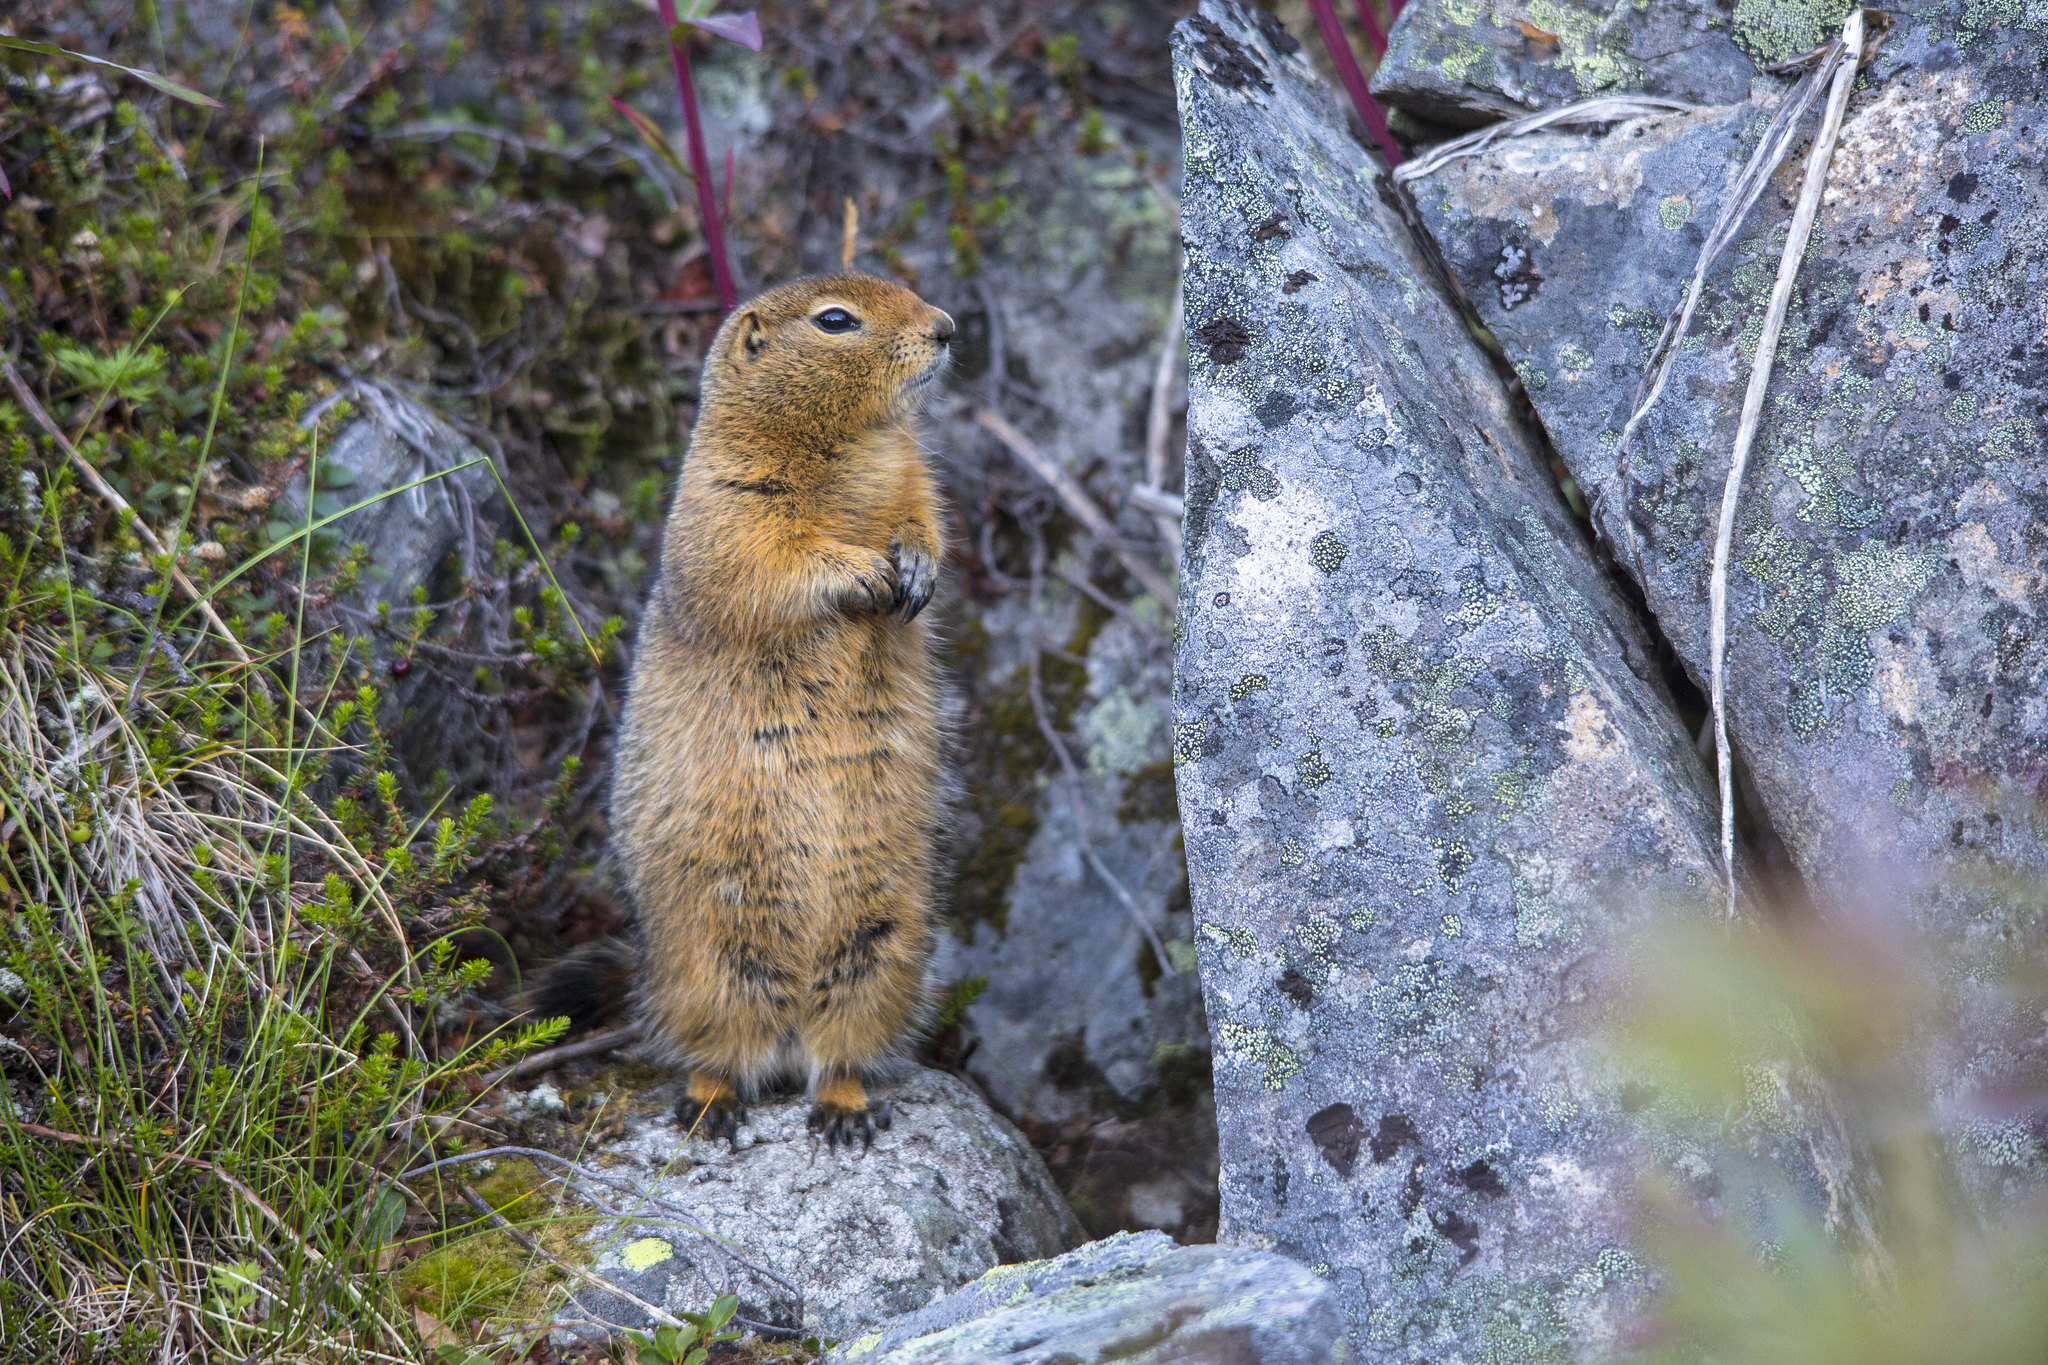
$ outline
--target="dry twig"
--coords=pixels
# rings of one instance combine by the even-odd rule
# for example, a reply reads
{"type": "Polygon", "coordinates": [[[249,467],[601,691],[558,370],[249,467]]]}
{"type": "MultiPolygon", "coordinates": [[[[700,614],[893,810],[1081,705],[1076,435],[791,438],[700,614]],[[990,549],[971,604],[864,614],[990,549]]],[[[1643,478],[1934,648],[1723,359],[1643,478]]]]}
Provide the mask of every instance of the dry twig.
{"type": "Polygon", "coordinates": [[[1117,558],[1134,579],[1170,613],[1176,606],[1175,593],[1167,580],[1124,542],[1107,516],[1061,465],[1038,448],[1028,437],[994,411],[984,407],[975,411],[976,420],[995,435],[1023,463],[1051,487],[1069,513],[1117,558]]]}
{"type": "Polygon", "coordinates": [[[1822,197],[1832,155],[1863,45],[1863,13],[1852,11],[1836,44],[1818,61],[1813,78],[1833,80],[1820,129],[1807,159],[1801,191],[1790,225],[1751,370],[1720,510],[1710,585],[1710,698],[1713,714],[1719,787],[1721,849],[1727,882],[1728,914],[1735,913],[1736,891],[1733,853],[1732,764],[1727,741],[1725,696],[1726,606],[1728,567],[1741,484],[1774,364],[1777,343],[1799,268],[1822,197]]]}
{"type": "MultiPolygon", "coordinates": [[[[1034,641],[1028,657],[1028,690],[1038,727],[1059,761],[1068,782],[1070,808],[1074,819],[1075,835],[1085,862],[1106,884],[1140,930],[1165,976],[1178,974],[1157,933],[1137,901],[1096,852],[1088,833],[1091,821],[1083,799],[1083,779],[1062,736],[1054,725],[1042,691],[1040,672],[1040,642],[1034,641]]],[[[1035,627],[1041,619],[1038,606],[1046,554],[1042,537],[1034,542],[1031,587],[1031,618],[1035,627]]]]}
{"type": "Polygon", "coordinates": [[[643,1023],[635,1022],[576,1042],[539,1051],[486,1075],[482,1079],[486,1087],[494,1086],[503,1081],[541,1072],[562,1062],[608,1053],[638,1041],[644,1030],[643,1023]]]}
{"type": "Polygon", "coordinates": [[[1440,144],[1427,153],[1396,167],[1391,174],[1396,183],[1405,184],[1428,175],[1453,161],[1480,154],[1496,140],[1530,134],[1554,126],[1580,126],[1610,123],[1651,114],[1689,111],[1696,107],[1685,102],[1652,96],[1628,95],[1600,97],[1554,108],[1489,126],[1440,144]]]}
{"type": "Polygon", "coordinates": [[[1184,333],[1184,290],[1177,288],[1154,375],[1147,418],[1145,483],[1132,491],[1132,501],[1151,514],[1172,557],[1177,564],[1182,556],[1182,507],[1164,502],[1170,497],[1176,505],[1180,500],[1165,492],[1167,449],[1171,426],[1170,401],[1174,378],[1181,355],[1184,333]]]}
{"type": "Polygon", "coordinates": [[[48,435],[93,489],[115,512],[128,515],[133,530],[153,554],[168,556],[171,576],[178,589],[197,605],[211,628],[218,632],[238,662],[248,666],[254,662],[209,601],[177,565],[174,556],[169,556],[162,542],[122,496],[77,449],[43,409],[10,360],[0,359],[0,371],[32,420],[48,435]]]}
{"type": "Polygon", "coordinates": [[[674,1327],[686,1326],[683,1321],[663,1309],[632,1293],[588,1267],[577,1265],[550,1252],[508,1220],[466,1181],[456,1184],[459,1192],[472,1209],[510,1237],[531,1255],[544,1259],[561,1271],[634,1305],[655,1321],[674,1327]]]}
{"type": "MultiPolygon", "coordinates": [[[[1681,307],[1671,315],[1649,354],[1646,369],[1616,447],[1616,471],[1613,485],[1620,497],[1619,514],[1632,565],[1640,579],[1643,573],[1630,503],[1630,454],[1638,428],[1663,393],[1690,325],[1709,270],[1731,246],[1747,214],[1791,149],[1798,127],[1833,67],[1831,55],[1806,74],[1784,97],[1753,153],[1727,192],[1723,206],[1699,254],[1681,307]]],[[[1838,43],[1830,45],[1830,53],[1840,48],[1838,43]]]]}

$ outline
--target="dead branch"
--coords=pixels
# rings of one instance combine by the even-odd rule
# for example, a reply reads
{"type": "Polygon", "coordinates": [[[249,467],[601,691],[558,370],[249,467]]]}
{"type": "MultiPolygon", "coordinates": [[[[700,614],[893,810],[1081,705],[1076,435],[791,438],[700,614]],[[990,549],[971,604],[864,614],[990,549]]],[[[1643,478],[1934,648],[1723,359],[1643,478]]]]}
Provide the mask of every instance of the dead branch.
{"type": "Polygon", "coordinates": [[[644,1023],[635,1022],[579,1041],[536,1052],[512,1064],[487,1074],[482,1079],[487,1088],[507,1080],[538,1073],[564,1062],[608,1053],[638,1041],[644,1033],[644,1023]]]}
{"type": "Polygon", "coordinates": [[[1814,80],[1833,78],[1821,127],[1807,159],[1801,191],[1789,228],[1775,283],[1755,353],[1721,504],[1710,584],[1710,698],[1713,714],[1719,784],[1721,849],[1726,877],[1728,915],[1735,915],[1736,883],[1733,856],[1732,762],[1727,740],[1725,693],[1726,609],[1728,566],[1741,483],[1760,418],[1784,318],[1827,179],[1830,162],[1863,45],[1863,12],[1855,9],[1845,22],[1841,37],[1815,68],[1814,80]]]}
{"type": "Polygon", "coordinates": [[[1065,469],[1036,446],[1028,437],[991,409],[983,408],[976,410],[975,419],[1004,443],[1008,450],[1050,486],[1070,515],[1111,551],[1132,577],[1170,613],[1176,608],[1176,595],[1167,580],[1124,542],[1109,519],[1065,469]]]}
{"type": "Polygon", "coordinates": [[[238,662],[250,666],[254,662],[209,601],[178,566],[161,541],[122,496],[76,448],[51,419],[28,388],[11,360],[0,359],[0,372],[33,421],[48,435],[93,489],[115,512],[129,516],[131,527],[153,554],[167,557],[171,577],[180,591],[196,604],[209,625],[221,636],[238,662]]]}

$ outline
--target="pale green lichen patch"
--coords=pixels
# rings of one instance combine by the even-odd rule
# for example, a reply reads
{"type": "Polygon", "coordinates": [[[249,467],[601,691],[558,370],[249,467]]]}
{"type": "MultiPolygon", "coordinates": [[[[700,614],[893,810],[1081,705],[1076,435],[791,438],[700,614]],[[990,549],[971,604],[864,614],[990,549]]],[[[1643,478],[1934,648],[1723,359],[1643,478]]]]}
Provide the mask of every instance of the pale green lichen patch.
{"type": "Polygon", "coordinates": [[[1761,66],[1777,63],[1814,49],[1838,33],[1855,0],[1736,0],[1732,33],[1735,43],[1761,66]]]}
{"type": "Polygon", "coordinates": [[[1250,932],[1240,927],[1224,927],[1206,923],[1200,930],[1202,937],[1218,943],[1228,948],[1237,959],[1248,960],[1257,952],[1256,941],[1250,932]]]}
{"type": "Polygon", "coordinates": [[[1871,683],[1874,665],[1868,634],[1903,619],[1912,602],[1932,580],[1940,562],[1936,555],[1895,549],[1873,540],[1847,550],[1816,547],[1794,538],[1769,520],[1751,521],[1740,552],[1740,566],[1765,589],[1763,604],[1752,619],[1761,630],[1784,645],[1791,666],[1789,715],[1794,731],[1807,739],[1836,732],[1842,722],[1839,709],[1831,719],[1827,697],[1847,698],[1871,683]]]}
{"type": "Polygon", "coordinates": [[[1195,761],[1201,757],[1207,722],[1204,718],[1193,721],[1176,723],[1174,727],[1174,744],[1173,761],[1176,768],[1195,761]]]}
{"type": "Polygon", "coordinates": [[[2004,102],[1997,100],[1988,100],[1972,104],[1965,108],[1958,125],[1961,132],[1967,134],[1977,134],[1992,131],[2003,123],[2005,115],[2004,102]]]}
{"type": "Polygon", "coordinates": [[[1554,1135],[1559,1132],[1579,1114],[1579,1106],[1571,1097],[1569,1087],[1561,1083],[1548,1083],[1540,1089],[1538,1099],[1542,1121],[1547,1131],[1554,1135]]]}
{"type": "Polygon", "coordinates": [[[1675,232],[1684,227],[1692,216],[1693,206],[1689,197],[1683,194],[1672,194],[1662,198],[1657,206],[1659,219],[1664,229],[1675,232]]]}
{"type": "Polygon", "coordinates": [[[1295,760],[1296,777],[1303,787],[1312,789],[1323,785],[1331,779],[1332,771],[1321,756],[1319,737],[1312,737],[1311,748],[1295,760]]]}
{"type": "Polygon", "coordinates": [[[1247,491],[1260,500],[1270,500],[1278,496],[1279,488],[1277,480],[1271,471],[1256,463],[1253,448],[1248,448],[1227,456],[1220,464],[1221,482],[1224,489],[1231,491],[1247,491]]]}
{"type": "Polygon", "coordinates": [[[672,1244],[664,1239],[653,1237],[645,1237],[627,1243],[620,1249],[620,1261],[630,1272],[643,1272],[674,1257],[675,1252],[672,1244]]]}
{"type": "Polygon", "coordinates": [[[1216,1037],[1226,1057],[1251,1061],[1263,1067],[1262,1082],[1268,1090],[1281,1091],[1286,1080],[1299,1073],[1301,1062],[1297,1053],[1273,1036],[1266,1026],[1224,1022],[1217,1030],[1216,1037]]]}
{"type": "Polygon", "coordinates": [[[1348,547],[1333,532],[1325,530],[1313,539],[1310,546],[1311,561],[1325,574],[1334,574],[1349,553],[1348,547]]]}
{"type": "Polygon", "coordinates": [[[1233,704],[1241,702],[1254,691],[1262,691],[1268,689],[1269,681],[1266,674],[1247,674],[1241,678],[1228,689],[1228,697],[1233,704]]]}
{"type": "Polygon", "coordinates": [[[1529,19],[1540,29],[1556,36],[1559,48],[1554,64],[1572,74],[1582,95],[1589,96],[1629,88],[1641,83],[1642,67],[1628,57],[1629,30],[1619,11],[1605,19],[1591,11],[1551,0],[1532,0],[1528,7],[1529,19]]]}
{"type": "Polygon", "coordinates": [[[1453,33],[1441,41],[1445,51],[1439,65],[1449,80],[1456,83],[1467,83],[1483,88],[1497,88],[1499,79],[1497,65],[1491,50],[1470,37],[1453,33]]]}

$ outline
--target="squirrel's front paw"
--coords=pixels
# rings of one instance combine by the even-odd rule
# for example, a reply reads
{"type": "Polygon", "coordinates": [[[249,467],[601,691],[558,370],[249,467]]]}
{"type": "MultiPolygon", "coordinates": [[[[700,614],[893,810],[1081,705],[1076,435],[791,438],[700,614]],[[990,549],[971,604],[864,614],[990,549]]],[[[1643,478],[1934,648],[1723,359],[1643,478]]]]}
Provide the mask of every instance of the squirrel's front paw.
{"type": "Polygon", "coordinates": [[[895,609],[901,602],[897,567],[892,559],[872,551],[860,551],[858,559],[850,560],[841,566],[844,575],[835,595],[840,608],[852,612],[887,612],[895,609]]]}
{"type": "Polygon", "coordinates": [[[927,606],[935,591],[937,564],[933,556],[918,548],[899,541],[892,544],[890,555],[895,572],[896,586],[892,606],[901,611],[904,623],[912,621],[927,606]]]}

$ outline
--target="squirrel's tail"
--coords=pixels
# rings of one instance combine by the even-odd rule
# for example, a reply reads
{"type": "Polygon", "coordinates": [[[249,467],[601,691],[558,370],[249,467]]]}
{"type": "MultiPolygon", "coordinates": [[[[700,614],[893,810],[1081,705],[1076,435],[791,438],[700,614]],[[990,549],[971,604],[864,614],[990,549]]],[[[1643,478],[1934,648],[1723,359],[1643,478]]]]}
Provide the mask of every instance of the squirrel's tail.
{"type": "Polygon", "coordinates": [[[527,993],[527,1006],[532,1015],[541,1019],[567,1016],[572,1034],[621,1016],[628,1006],[638,974],[638,954],[631,942],[615,936],[581,945],[547,967],[527,993]]]}

